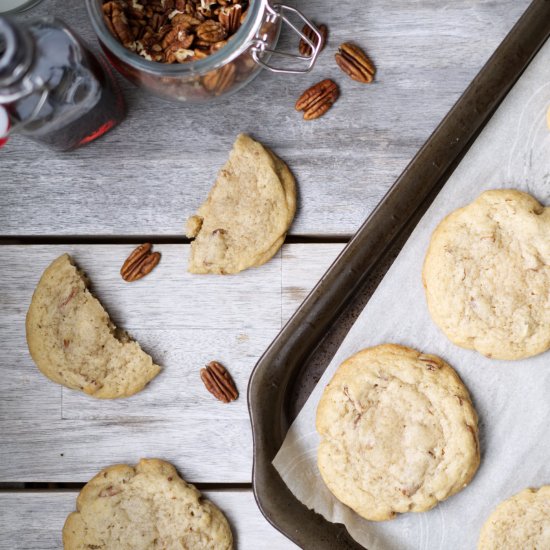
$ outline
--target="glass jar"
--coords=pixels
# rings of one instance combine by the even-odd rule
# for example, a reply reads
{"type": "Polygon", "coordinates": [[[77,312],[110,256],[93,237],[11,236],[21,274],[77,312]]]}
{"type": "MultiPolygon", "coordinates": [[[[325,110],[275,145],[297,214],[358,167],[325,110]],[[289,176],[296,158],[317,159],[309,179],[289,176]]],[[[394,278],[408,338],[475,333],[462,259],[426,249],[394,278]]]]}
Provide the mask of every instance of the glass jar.
{"type": "Polygon", "coordinates": [[[253,79],[262,68],[275,72],[290,73],[307,73],[314,65],[322,45],[322,37],[317,28],[300,12],[294,8],[280,4],[270,4],[269,0],[250,0],[246,18],[237,32],[228,40],[227,45],[205,58],[184,63],[168,64],[148,60],[126,48],[111,34],[103,17],[102,0],[85,0],[94,30],[106,55],[119,72],[135,84],[164,99],[183,102],[207,102],[234,93],[253,79]],[[281,28],[284,24],[309,44],[311,54],[306,56],[275,50],[281,28]],[[300,28],[303,24],[309,27],[308,38],[300,28]],[[287,61],[286,66],[280,64],[283,58],[287,61]],[[299,21],[298,27],[292,20],[299,21]]]}
{"type": "Polygon", "coordinates": [[[124,100],[111,74],[112,70],[106,61],[95,57],[77,35],[62,22],[52,17],[47,17],[29,21],[22,21],[0,16],[0,103],[3,113],[2,118],[8,117],[8,124],[4,123],[1,129],[3,138],[6,131],[16,132],[59,151],[68,151],[89,143],[100,137],[121,122],[125,115],[125,105],[124,100]]]}

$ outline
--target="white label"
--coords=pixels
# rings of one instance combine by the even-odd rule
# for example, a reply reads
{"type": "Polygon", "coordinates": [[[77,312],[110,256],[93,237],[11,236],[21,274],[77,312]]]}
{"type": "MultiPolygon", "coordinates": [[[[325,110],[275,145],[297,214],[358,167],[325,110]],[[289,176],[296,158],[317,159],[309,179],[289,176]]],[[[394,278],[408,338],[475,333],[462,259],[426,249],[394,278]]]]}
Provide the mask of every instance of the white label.
{"type": "Polygon", "coordinates": [[[1,139],[7,136],[9,128],[9,120],[7,112],[4,107],[0,105],[0,139],[1,139]]]}

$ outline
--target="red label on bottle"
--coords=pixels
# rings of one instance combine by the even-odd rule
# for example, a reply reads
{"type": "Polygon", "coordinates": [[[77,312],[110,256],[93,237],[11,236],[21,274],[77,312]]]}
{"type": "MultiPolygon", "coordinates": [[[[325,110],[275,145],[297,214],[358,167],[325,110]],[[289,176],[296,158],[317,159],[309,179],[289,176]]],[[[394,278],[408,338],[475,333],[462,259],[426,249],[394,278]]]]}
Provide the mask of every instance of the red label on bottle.
{"type": "Polygon", "coordinates": [[[84,145],[89,143],[100,137],[110,130],[117,122],[113,120],[109,120],[98,128],[98,129],[82,139],[78,145],[84,145]]]}
{"type": "Polygon", "coordinates": [[[4,107],[0,106],[0,148],[9,140],[8,135],[10,127],[10,123],[8,113],[4,107]]]}

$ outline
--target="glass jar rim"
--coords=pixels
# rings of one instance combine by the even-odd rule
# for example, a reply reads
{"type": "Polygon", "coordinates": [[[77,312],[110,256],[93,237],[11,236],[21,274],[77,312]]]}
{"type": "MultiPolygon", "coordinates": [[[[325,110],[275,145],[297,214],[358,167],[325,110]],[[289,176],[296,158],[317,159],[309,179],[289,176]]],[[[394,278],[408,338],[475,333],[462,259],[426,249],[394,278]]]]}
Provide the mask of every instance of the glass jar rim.
{"type": "Polygon", "coordinates": [[[203,59],[185,63],[167,64],[148,60],[123,46],[110,32],[103,18],[102,6],[103,0],[86,0],[87,9],[94,30],[99,40],[114,55],[135,68],[154,75],[170,76],[197,75],[207,73],[220,67],[235,59],[250,47],[263,20],[264,9],[269,0],[250,0],[247,17],[244,23],[223,48],[203,59]]]}

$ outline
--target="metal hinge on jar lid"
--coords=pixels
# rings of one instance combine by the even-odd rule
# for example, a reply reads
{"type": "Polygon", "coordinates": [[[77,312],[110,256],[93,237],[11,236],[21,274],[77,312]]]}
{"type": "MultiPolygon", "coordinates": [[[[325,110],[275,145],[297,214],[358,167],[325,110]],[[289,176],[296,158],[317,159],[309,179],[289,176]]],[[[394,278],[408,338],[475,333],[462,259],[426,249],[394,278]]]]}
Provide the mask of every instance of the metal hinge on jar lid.
{"type": "Polygon", "coordinates": [[[290,27],[311,49],[311,55],[304,56],[293,53],[268,48],[269,35],[264,31],[260,30],[254,41],[254,44],[251,50],[254,61],[269,71],[277,73],[299,74],[309,72],[315,63],[323,45],[323,38],[316,26],[298,10],[292,7],[282,4],[276,4],[272,5],[268,4],[267,9],[268,14],[266,19],[266,23],[276,25],[280,22],[290,27]],[[298,68],[274,66],[263,60],[262,57],[283,57],[288,58],[305,63],[304,67],[298,68]],[[311,32],[307,35],[291,22],[287,14],[293,14],[303,21],[311,32]]]}

